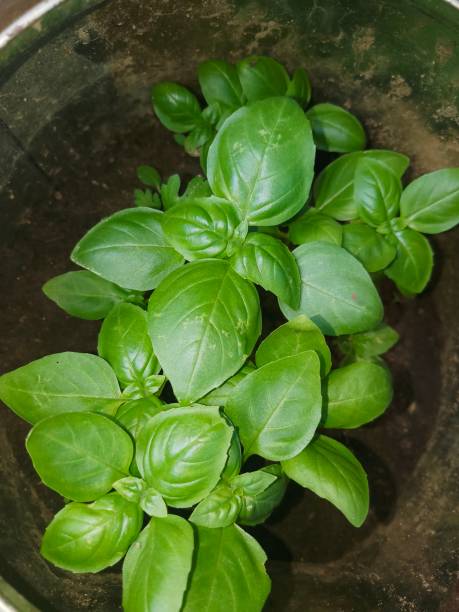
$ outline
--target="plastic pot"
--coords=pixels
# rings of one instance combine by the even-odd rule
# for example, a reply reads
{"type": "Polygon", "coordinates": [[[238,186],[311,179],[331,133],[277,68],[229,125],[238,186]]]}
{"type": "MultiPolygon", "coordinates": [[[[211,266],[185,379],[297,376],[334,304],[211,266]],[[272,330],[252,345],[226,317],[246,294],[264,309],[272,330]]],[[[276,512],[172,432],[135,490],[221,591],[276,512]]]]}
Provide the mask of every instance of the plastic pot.
{"type": "MultiPolygon", "coordinates": [[[[68,254],[79,237],[101,217],[132,203],[136,164],[155,163],[164,175],[178,170],[187,177],[198,171],[196,161],[185,156],[154,118],[148,101],[151,83],[169,78],[194,87],[197,62],[213,56],[235,60],[250,53],[273,54],[292,68],[301,65],[309,69],[316,99],[344,104],[364,120],[372,147],[400,149],[412,159],[411,176],[442,167],[459,165],[457,100],[459,91],[459,13],[451,1],[330,0],[325,3],[301,0],[151,0],[59,1],[33,2],[4,0],[0,8],[0,25],[7,28],[0,37],[0,215],[1,371],[9,370],[45,354],[65,350],[94,351],[98,325],[69,318],[44,297],[39,288],[49,277],[70,269],[68,254]]],[[[395,400],[386,415],[374,424],[343,436],[369,471],[373,507],[365,525],[356,531],[329,504],[291,485],[285,504],[257,534],[268,552],[274,591],[266,609],[279,611],[452,612],[458,609],[455,573],[458,565],[459,439],[458,407],[459,387],[459,232],[453,231],[432,240],[436,255],[436,275],[424,296],[412,301],[398,298],[392,288],[386,291],[386,317],[402,334],[402,341],[389,358],[395,381],[395,400]]],[[[62,501],[40,483],[23,448],[28,426],[6,410],[2,410],[0,519],[1,539],[0,573],[6,582],[0,588],[8,609],[105,612],[119,609],[120,593],[119,566],[96,575],[72,575],[51,567],[38,555],[41,534],[62,501]]]]}

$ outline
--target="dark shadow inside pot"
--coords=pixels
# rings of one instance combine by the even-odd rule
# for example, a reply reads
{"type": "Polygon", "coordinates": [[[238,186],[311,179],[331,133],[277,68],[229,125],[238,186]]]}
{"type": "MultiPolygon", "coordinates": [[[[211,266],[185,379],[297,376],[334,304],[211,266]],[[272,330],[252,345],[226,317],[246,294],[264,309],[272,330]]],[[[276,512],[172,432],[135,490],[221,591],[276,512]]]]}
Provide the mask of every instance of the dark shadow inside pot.
{"type": "MultiPolygon", "coordinates": [[[[165,78],[194,86],[197,62],[215,56],[236,60],[252,52],[275,55],[291,68],[302,65],[311,72],[315,99],[344,104],[363,119],[372,147],[398,149],[412,157],[411,176],[445,166],[459,165],[455,103],[459,78],[459,56],[456,47],[459,17],[448,8],[433,13],[429,2],[405,4],[334,0],[324,9],[311,2],[143,2],[110,0],[56,25],[50,19],[40,36],[20,49],[0,71],[0,143],[1,371],[7,371],[46,354],[67,350],[94,352],[99,324],[68,317],[42,295],[41,286],[49,278],[72,268],[68,258],[71,248],[90,226],[109,213],[132,205],[136,165],[154,163],[165,177],[177,171],[186,179],[200,171],[197,161],[186,156],[154,118],[149,103],[149,85],[165,78]],[[405,21],[412,23],[411,38],[405,37],[405,21]]],[[[400,297],[389,283],[382,283],[387,321],[399,330],[402,340],[387,358],[394,377],[395,398],[387,413],[373,424],[338,436],[354,451],[368,472],[371,491],[371,513],[363,528],[355,529],[329,504],[291,483],[285,502],[264,526],[253,530],[268,552],[274,591],[267,608],[274,610],[413,611],[454,610],[454,572],[457,566],[457,521],[453,511],[458,501],[458,442],[459,328],[457,315],[459,236],[457,231],[433,239],[437,270],[431,288],[415,301],[400,297]]],[[[8,411],[3,409],[0,520],[2,538],[0,574],[41,610],[117,610],[120,604],[119,566],[98,575],[72,575],[49,566],[39,555],[40,536],[62,501],[39,482],[23,446],[29,427],[8,411]]],[[[265,334],[280,316],[275,302],[263,293],[265,334]]]]}

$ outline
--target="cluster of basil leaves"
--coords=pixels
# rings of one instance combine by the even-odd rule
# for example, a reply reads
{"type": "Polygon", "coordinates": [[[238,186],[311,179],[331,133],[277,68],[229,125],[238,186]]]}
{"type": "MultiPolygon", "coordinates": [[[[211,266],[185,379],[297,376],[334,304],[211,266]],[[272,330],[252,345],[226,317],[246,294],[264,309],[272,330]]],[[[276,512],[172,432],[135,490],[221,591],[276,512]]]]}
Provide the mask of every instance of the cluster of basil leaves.
{"type": "Polygon", "coordinates": [[[306,72],[299,68],[291,78],[280,64],[268,57],[249,57],[234,66],[222,61],[205,61],[197,71],[206,107],[185,87],[163,82],[152,89],[156,115],[190,154],[199,155],[204,174],[191,180],[183,191],[177,174],[164,181],[152,166],[139,166],[138,176],[148,189],[135,191],[135,207],[119,211],[92,228],[75,247],[71,259],[85,269],[53,277],[43,291],[70,315],[93,320],[103,319],[96,355],[68,352],[44,357],[0,377],[0,399],[33,426],[25,444],[41,480],[68,501],[45,530],[41,553],[55,565],[74,572],[98,572],[123,558],[123,607],[128,611],[261,610],[270,590],[263,549],[240,525],[255,525],[266,520],[280,502],[290,478],[334,504],[354,526],[361,526],[369,510],[368,480],[360,463],[344,445],[321,430],[357,428],[384,413],[392,398],[391,376],[381,356],[399,340],[396,331],[382,322],[383,307],[370,273],[384,271],[404,293],[417,293],[425,287],[432,269],[432,251],[423,233],[443,232],[459,222],[459,169],[441,170],[418,178],[402,191],[400,178],[409,164],[405,156],[392,151],[364,150],[365,134],[359,121],[346,110],[330,104],[317,104],[305,112],[312,92],[306,72]],[[276,295],[287,321],[256,345],[261,332],[261,308],[254,282],[276,295]],[[315,148],[342,154],[319,174],[313,186],[315,148]],[[335,369],[325,335],[337,336],[344,361],[335,369]],[[264,468],[241,473],[242,463],[255,454],[267,461],[264,468]],[[168,380],[178,403],[164,403],[163,387],[168,380]],[[144,513],[152,517],[144,528],[144,513]],[[287,244],[299,245],[292,253],[287,244]]]}

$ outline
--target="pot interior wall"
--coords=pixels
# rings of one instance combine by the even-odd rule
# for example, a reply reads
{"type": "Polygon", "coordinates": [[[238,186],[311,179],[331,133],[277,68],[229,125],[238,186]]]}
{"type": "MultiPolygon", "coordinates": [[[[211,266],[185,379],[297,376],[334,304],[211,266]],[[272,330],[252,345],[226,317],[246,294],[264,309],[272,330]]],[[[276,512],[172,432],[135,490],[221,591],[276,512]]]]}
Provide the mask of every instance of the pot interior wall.
{"type": "MultiPolygon", "coordinates": [[[[196,64],[210,56],[235,60],[250,53],[266,53],[283,60],[290,69],[302,65],[310,71],[315,100],[342,103],[364,121],[372,147],[398,149],[412,158],[410,177],[445,166],[459,166],[457,99],[459,89],[458,16],[450,6],[436,3],[435,12],[430,2],[393,2],[331,0],[326,3],[293,1],[161,1],[109,0],[78,11],[78,1],[62,23],[56,10],[0,64],[0,242],[2,303],[0,363],[4,372],[46,354],[66,350],[94,352],[99,324],[70,318],[46,299],[39,288],[49,277],[71,269],[68,255],[75,242],[100,218],[132,204],[136,165],[153,162],[165,176],[177,171],[186,179],[199,172],[198,162],[186,156],[152,115],[149,99],[150,84],[168,78],[196,88],[196,64]]],[[[286,502],[264,527],[254,530],[268,552],[274,591],[267,608],[274,610],[413,611],[454,610],[454,575],[457,568],[458,436],[459,331],[457,309],[459,296],[458,231],[434,239],[436,274],[428,291],[414,302],[399,297],[389,285],[383,285],[387,320],[399,330],[403,339],[388,357],[395,381],[395,400],[384,417],[358,431],[340,436],[355,452],[368,471],[373,501],[369,520],[356,531],[327,503],[291,485],[286,502]]],[[[2,536],[0,574],[40,609],[114,611],[120,600],[119,566],[97,575],[72,575],[49,566],[38,554],[41,534],[62,501],[38,481],[23,444],[29,427],[7,410],[2,410],[0,524],[2,536]]],[[[266,298],[265,333],[279,316],[273,302],[266,298]]]]}

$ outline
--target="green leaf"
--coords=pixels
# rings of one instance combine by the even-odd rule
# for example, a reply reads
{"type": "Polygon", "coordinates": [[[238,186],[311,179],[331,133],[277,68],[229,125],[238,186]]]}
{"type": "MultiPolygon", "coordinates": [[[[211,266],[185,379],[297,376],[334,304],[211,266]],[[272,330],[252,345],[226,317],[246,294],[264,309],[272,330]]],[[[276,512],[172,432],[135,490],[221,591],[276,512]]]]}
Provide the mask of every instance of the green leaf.
{"type": "Polygon", "coordinates": [[[31,423],[35,423],[46,417],[65,412],[88,411],[100,411],[113,414],[121,402],[120,391],[116,377],[110,366],[100,357],[83,353],[65,352],[43,357],[0,377],[0,399],[21,418],[31,423]]]}
{"type": "MultiPolygon", "coordinates": [[[[115,417],[117,422],[125,429],[129,432],[136,444],[141,432],[151,418],[162,412],[165,408],[161,401],[156,396],[151,396],[146,398],[131,400],[121,405],[117,412],[115,417]]],[[[134,456],[129,470],[136,475],[140,475],[134,456]]]]}
{"type": "Polygon", "coordinates": [[[215,258],[224,257],[227,248],[236,228],[240,222],[234,206],[225,200],[213,196],[204,198],[195,197],[170,209],[164,216],[163,227],[165,235],[170,244],[189,261],[204,258],[215,258]]]}
{"type": "Polygon", "coordinates": [[[217,484],[226,463],[233,429],[220,414],[218,408],[206,407],[197,405],[192,407],[176,408],[160,413],[147,422],[142,431],[137,442],[136,459],[140,472],[147,483],[162,495],[168,505],[179,508],[192,506],[208,495],[217,484]]]}
{"type": "Polygon", "coordinates": [[[371,358],[385,353],[393,347],[399,341],[399,335],[395,329],[383,322],[372,330],[352,335],[344,339],[343,344],[345,345],[340,345],[340,349],[344,352],[363,359],[371,358]]]}
{"type": "Polygon", "coordinates": [[[42,288],[45,295],[70,315],[87,320],[94,320],[103,319],[116,304],[126,301],[136,301],[142,299],[142,294],[126,290],[85,270],[80,271],[71,271],[55,277],[46,282],[42,288]]]}
{"type": "Polygon", "coordinates": [[[140,498],[140,508],[150,516],[159,517],[166,517],[168,514],[167,506],[164,500],[161,495],[156,492],[153,488],[147,488],[143,493],[140,498]]]}
{"type": "Polygon", "coordinates": [[[187,521],[179,516],[170,515],[163,518],[153,518],[128,551],[123,566],[123,609],[127,612],[178,612],[181,608],[192,563],[194,544],[193,529],[187,521]]]}
{"type": "Polygon", "coordinates": [[[329,371],[331,367],[331,354],[324,337],[319,328],[306,315],[299,315],[299,316],[280,326],[276,329],[263,340],[258,348],[255,356],[257,367],[259,367],[282,358],[297,355],[312,350],[317,353],[320,363],[322,376],[326,375],[329,371]]]}
{"type": "Polygon", "coordinates": [[[208,260],[200,262],[194,262],[172,273],[152,295],[149,305],[149,319],[150,333],[156,353],[166,376],[171,382],[176,397],[180,400],[195,401],[226,380],[240,369],[252,350],[261,330],[260,306],[257,293],[253,285],[234,272],[228,262],[220,260],[208,260]]]}
{"type": "Polygon", "coordinates": [[[447,168],[426,174],[416,179],[405,188],[400,199],[401,214],[408,226],[414,230],[430,234],[435,234],[449,230],[459,223],[459,168],[447,168]]]}
{"type": "Polygon", "coordinates": [[[298,245],[309,242],[323,241],[341,246],[343,229],[342,225],[329,216],[319,213],[314,209],[310,209],[289,225],[288,234],[288,238],[293,244],[298,245]]]}
{"type": "Polygon", "coordinates": [[[359,528],[363,523],[368,513],[369,503],[369,494],[367,477],[360,463],[346,447],[337,441],[326,436],[319,436],[297,456],[282,463],[282,467],[290,478],[302,486],[309,489],[321,497],[329,501],[341,511],[352,525],[359,528]]]}
{"type": "Polygon", "coordinates": [[[342,107],[333,104],[325,103],[321,103],[312,107],[305,113],[311,124],[314,138],[317,148],[326,151],[342,153],[364,150],[366,143],[366,136],[362,125],[356,117],[342,107]]]}
{"type": "Polygon", "coordinates": [[[228,485],[220,485],[198,504],[190,516],[190,521],[197,525],[205,527],[214,528],[227,527],[235,522],[237,518],[242,505],[241,500],[228,485]]]}
{"type": "Polygon", "coordinates": [[[154,167],[147,165],[141,165],[137,167],[137,178],[143,183],[148,186],[156,189],[160,187],[161,181],[161,177],[158,171],[154,167]]]}
{"type": "Polygon", "coordinates": [[[269,363],[256,370],[241,381],[226,406],[225,411],[237,428],[244,450],[245,459],[256,453],[269,460],[276,461],[292,457],[308,444],[315,432],[321,418],[321,405],[320,364],[316,353],[311,350],[301,354],[283,358],[269,363]]]}
{"type": "Polygon", "coordinates": [[[168,129],[174,132],[183,133],[192,130],[201,120],[201,109],[198,100],[191,92],[181,85],[169,82],[163,82],[155,85],[152,90],[152,101],[154,110],[161,123],[168,129]]]}
{"type": "Polygon", "coordinates": [[[261,56],[250,56],[239,62],[236,66],[239,79],[244,93],[248,101],[252,102],[275,96],[284,96],[287,92],[289,84],[289,77],[284,67],[277,61],[269,57],[261,56]]]}
{"type": "Polygon", "coordinates": [[[136,207],[147,207],[157,209],[161,209],[162,205],[160,197],[158,193],[154,193],[149,189],[144,190],[138,189],[134,189],[134,203],[136,207]]]}
{"type": "Polygon", "coordinates": [[[302,293],[298,310],[294,310],[280,302],[282,313],[290,320],[301,314],[306,314],[326,335],[338,335],[354,333],[371,329],[382,320],[383,307],[377,291],[370,277],[362,265],[344,249],[324,242],[303,244],[295,249],[294,254],[297,260],[302,280],[302,293]]]}
{"type": "Polygon", "coordinates": [[[98,352],[100,356],[110,363],[123,387],[127,386],[134,382],[142,382],[149,376],[158,372],[160,368],[158,361],[154,354],[150,338],[148,333],[147,314],[142,308],[131,304],[120,304],[114,307],[103,323],[98,338],[98,352]]]}
{"type": "Polygon", "coordinates": [[[243,244],[231,258],[231,265],[242,277],[261,285],[264,289],[273,293],[280,299],[287,303],[292,307],[297,307],[299,303],[301,287],[301,279],[296,261],[286,245],[276,238],[262,233],[254,232],[249,234],[243,244]]]}
{"type": "Polygon", "coordinates": [[[186,152],[190,155],[196,157],[200,157],[200,150],[208,141],[214,139],[215,131],[211,124],[202,121],[188,134],[184,141],[184,147],[186,152]]]}
{"type": "Polygon", "coordinates": [[[224,407],[228,401],[239,382],[245,378],[250,373],[256,369],[254,364],[248,361],[235,375],[231,377],[218,387],[199,400],[201,404],[212,406],[219,406],[224,407]]]}
{"type": "Polygon", "coordinates": [[[256,471],[240,474],[231,479],[230,485],[233,490],[241,495],[248,496],[255,496],[263,492],[272,484],[276,481],[276,476],[261,469],[256,471]]]}
{"type": "Polygon", "coordinates": [[[205,198],[212,195],[212,193],[209,185],[207,179],[199,175],[197,175],[190,180],[187,185],[185,191],[183,195],[183,199],[187,201],[193,198],[205,198]]]}
{"type": "Polygon", "coordinates": [[[303,108],[309,104],[311,97],[311,84],[307,72],[302,68],[296,69],[291,78],[287,89],[286,95],[295,99],[303,108]]]}
{"type": "Polygon", "coordinates": [[[250,494],[246,491],[243,497],[242,507],[238,517],[238,522],[244,525],[253,526],[265,522],[275,508],[279,505],[283,498],[288,484],[288,480],[281,468],[280,464],[273,464],[261,469],[260,471],[275,477],[274,481],[265,489],[254,494],[250,494]]]}
{"type": "Polygon", "coordinates": [[[389,169],[384,166],[377,160],[362,156],[357,164],[354,182],[354,198],[357,204],[360,218],[369,225],[376,227],[388,221],[397,215],[399,211],[399,204],[402,188],[400,179],[389,169]]]}
{"type": "Polygon", "coordinates": [[[113,487],[117,492],[117,493],[130,502],[138,504],[143,494],[147,489],[147,484],[143,479],[132,476],[126,476],[113,483],[113,487]]]}
{"type": "Polygon", "coordinates": [[[401,291],[416,294],[423,291],[430,279],[433,266],[433,253],[429,242],[423,235],[416,231],[411,229],[405,229],[395,233],[397,253],[395,258],[391,265],[385,270],[385,274],[394,282],[401,291]]]}
{"type": "Polygon", "coordinates": [[[117,563],[124,555],[140,531],[142,524],[142,513],[138,506],[125,500],[116,493],[111,493],[88,505],[74,502],[68,504],[58,512],[46,529],[41,546],[41,553],[48,561],[61,568],[76,573],[98,572],[117,563]]]}
{"type": "Polygon", "coordinates": [[[129,435],[120,427],[105,416],[93,413],[75,413],[61,414],[46,418],[34,426],[28,435],[26,442],[26,447],[35,468],[43,482],[50,488],[64,496],[75,501],[91,501],[100,497],[110,490],[114,482],[127,475],[133,455],[133,445],[129,435]]]}
{"type": "Polygon", "coordinates": [[[133,400],[147,398],[156,394],[159,395],[164,387],[164,386],[167,381],[166,377],[163,375],[152,374],[143,380],[139,379],[125,387],[122,394],[122,398],[133,400]]]}
{"type": "Polygon", "coordinates": [[[242,89],[235,66],[221,60],[210,60],[201,63],[198,67],[198,79],[204,98],[209,105],[219,103],[228,107],[235,109],[242,105],[244,101],[242,89]]]}
{"type": "MultiPolygon", "coordinates": [[[[166,182],[161,185],[160,192],[164,210],[166,211],[176,205],[180,200],[179,192],[181,183],[180,177],[176,174],[169,177],[166,182]]],[[[163,217],[160,218],[163,220],[163,217]]]]}
{"type": "Polygon", "coordinates": [[[332,371],[326,381],[325,402],[325,413],[326,417],[324,427],[329,428],[343,428],[348,429],[358,427],[375,419],[383,413],[392,401],[393,392],[391,378],[388,369],[377,364],[365,361],[360,361],[332,371]]]}
{"type": "Polygon", "coordinates": [[[350,153],[339,157],[325,168],[314,182],[313,191],[316,208],[321,212],[342,221],[356,219],[358,218],[358,207],[354,197],[354,181],[357,165],[362,157],[378,161],[382,166],[391,170],[400,179],[408,164],[408,157],[392,151],[380,150],[366,150],[368,151],[350,153]]]}
{"type": "Polygon", "coordinates": [[[231,444],[228,453],[228,457],[223,471],[221,475],[221,480],[229,480],[238,474],[239,474],[241,468],[242,462],[242,451],[241,446],[237,432],[234,429],[232,437],[231,444]]]}
{"type": "MultiPolygon", "coordinates": [[[[200,612],[207,610],[214,612],[260,612],[269,594],[270,588],[270,580],[265,570],[266,555],[254,538],[235,525],[223,528],[196,527],[197,547],[191,576],[181,612],[200,612]]],[[[158,607],[157,610],[172,610],[172,608],[158,607]]]]}
{"type": "Polygon", "coordinates": [[[365,224],[359,223],[351,223],[343,226],[343,241],[342,246],[357,259],[362,263],[368,272],[373,273],[384,269],[394,260],[396,253],[396,248],[385,237],[380,234],[373,228],[365,224]]]}
{"type": "Polygon", "coordinates": [[[307,199],[313,176],[315,148],[309,123],[300,107],[290,98],[271,98],[254,103],[235,112],[227,119],[210,147],[207,162],[207,167],[209,182],[214,193],[234,203],[243,218],[247,218],[251,225],[267,226],[279,224],[288,220],[301,210],[307,199]]]}
{"type": "Polygon", "coordinates": [[[128,289],[149,290],[154,288],[171,272],[183,264],[183,259],[167,242],[163,233],[161,224],[163,213],[149,208],[139,208],[122,210],[103,220],[91,229],[76,245],[71,255],[72,261],[102,277],[128,289]]]}

